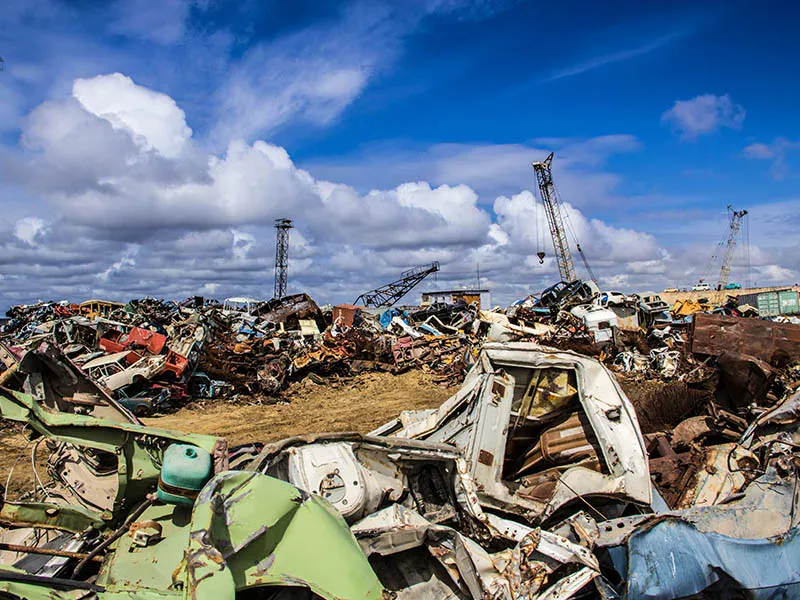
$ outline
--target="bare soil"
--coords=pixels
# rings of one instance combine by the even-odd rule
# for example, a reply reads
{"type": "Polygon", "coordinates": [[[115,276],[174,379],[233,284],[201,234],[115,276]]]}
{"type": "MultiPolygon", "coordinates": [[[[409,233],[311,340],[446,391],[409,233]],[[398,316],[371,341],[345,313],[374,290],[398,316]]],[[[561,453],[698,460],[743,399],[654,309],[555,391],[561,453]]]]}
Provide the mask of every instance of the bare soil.
{"type": "Polygon", "coordinates": [[[266,405],[247,405],[233,404],[222,401],[197,403],[186,407],[173,414],[144,419],[146,424],[179,431],[208,434],[226,438],[231,445],[259,441],[267,442],[306,433],[351,431],[366,433],[398,415],[401,411],[437,407],[454,392],[456,388],[443,388],[433,382],[429,374],[413,371],[398,375],[383,373],[368,373],[343,381],[315,385],[308,379],[293,385],[283,396],[289,401],[266,405]]]}
{"type": "MultiPolygon", "coordinates": [[[[0,422],[0,483],[3,487],[0,491],[0,500],[3,496],[6,484],[8,483],[8,492],[7,496],[8,500],[16,499],[21,493],[32,490],[34,486],[34,475],[31,466],[31,455],[33,447],[33,442],[29,440],[30,430],[25,429],[22,423],[8,422],[0,422]],[[12,479],[8,482],[8,475],[13,466],[12,479]]],[[[45,468],[48,451],[44,443],[40,443],[37,452],[36,461],[38,474],[42,482],[46,482],[49,478],[45,468]]]]}

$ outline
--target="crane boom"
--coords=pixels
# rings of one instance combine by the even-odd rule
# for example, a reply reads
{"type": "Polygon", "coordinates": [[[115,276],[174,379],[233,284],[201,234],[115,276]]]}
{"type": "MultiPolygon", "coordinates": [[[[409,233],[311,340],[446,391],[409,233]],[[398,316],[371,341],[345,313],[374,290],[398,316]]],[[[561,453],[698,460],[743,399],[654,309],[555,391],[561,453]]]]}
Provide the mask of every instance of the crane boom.
{"type": "Polygon", "coordinates": [[[355,300],[354,304],[361,302],[366,306],[380,307],[385,306],[392,306],[426,277],[430,274],[439,271],[439,262],[435,261],[431,264],[413,268],[403,272],[401,278],[393,282],[386,284],[368,292],[363,293],[355,300]]]}
{"type": "Polygon", "coordinates": [[[729,282],[733,256],[737,243],[743,217],[748,214],[748,210],[734,210],[728,204],[729,230],[725,250],[723,257],[717,288],[718,292],[718,301],[721,301],[724,294],[724,290],[729,282]]]}
{"type": "Polygon", "coordinates": [[[544,161],[531,163],[536,173],[540,193],[555,251],[559,273],[562,281],[571,282],[577,279],[574,264],[568,242],[560,207],[560,203],[556,194],[552,178],[551,165],[555,153],[551,153],[544,161]]]}

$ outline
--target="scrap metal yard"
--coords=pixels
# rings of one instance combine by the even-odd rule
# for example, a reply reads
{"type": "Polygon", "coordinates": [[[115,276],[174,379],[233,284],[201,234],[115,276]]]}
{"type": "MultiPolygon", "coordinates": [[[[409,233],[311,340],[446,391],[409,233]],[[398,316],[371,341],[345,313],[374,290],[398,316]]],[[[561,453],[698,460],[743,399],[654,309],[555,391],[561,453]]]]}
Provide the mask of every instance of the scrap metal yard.
{"type": "Polygon", "coordinates": [[[0,338],[3,502],[0,553],[8,567],[3,585],[16,597],[106,597],[123,591],[136,597],[383,598],[662,598],[783,593],[800,583],[796,560],[800,379],[800,318],[785,314],[761,317],[757,308],[726,295],[723,303],[686,297],[668,305],[657,293],[622,294],[581,280],[559,283],[504,308],[483,306],[480,290],[426,295],[426,305],[319,305],[305,293],[264,301],[246,298],[166,300],[47,302],[11,308],[0,338]],[[757,569],[742,570],[749,552],[761,555],[757,569]]]}
{"type": "MultiPolygon", "coordinates": [[[[0,398],[3,501],[0,507],[0,595],[12,598],[168,598],[548,600],[567,598],[791,597],[800,589],[800,512],[800,298],[796,287],[746,289],[730,279],[735,249],[746,237],[748,210],[727,207],[728,227],[707,268],[720,268],[715,287],[702,278],[688,290],[631,293],[601,288],[552,181],[553,153],[533,165],[560,280],[507,306],[491,305],[491,290],[477,287],[423,291],[418,304],[410,300],[415,287],[442,270],[439,260],[405,269],[397,279],[360,294],[352,304],[320,304],[307,293],[288,293],[292,219],[277,219],[273,298],[210,298],[53,301],[11,306],[0,331],[0,398]],[[588,278],[577,275],[569,234],[588,278]]],[[[541,246],[536,255],[541,265],[549,255],[541,246]]]]}
{"type": "Polygon", "coordinates": [[[800,600],[800,153],[799,2],[444,0],[5,0],[0,18],[0,600],[800,600]]]}
{"type": "Polygon", "coordinates": [[[490,305],[490,290],[478,287],[424,292],[419,303],[402,303],[421,282],[442,269],[438,261],[408,269],[397,279],[359,295],[354,304],[320,305],[306,293],[287,294],[291,219],[276,219],[274,296],[268,300],[244,297],[213,298],[52,301],[10,307],[0,333],[3,503],[0,507],[0,555],[6,565],[0,585],[12,598],[142,597],[308,599],[476,599],[784,597],[800,586],[797,552],[800,490],[800,297],[794,287],[749,290],[729,281],[733,256],[748,211],[729,209],[717,286],[700,281],[687,291],[627,293],[601,288],[580,243],[575,246],[589,278],[578,279],[561,203],[551,177],[552,153],[535,170],[561,281],[504,307],[490,305]]]}

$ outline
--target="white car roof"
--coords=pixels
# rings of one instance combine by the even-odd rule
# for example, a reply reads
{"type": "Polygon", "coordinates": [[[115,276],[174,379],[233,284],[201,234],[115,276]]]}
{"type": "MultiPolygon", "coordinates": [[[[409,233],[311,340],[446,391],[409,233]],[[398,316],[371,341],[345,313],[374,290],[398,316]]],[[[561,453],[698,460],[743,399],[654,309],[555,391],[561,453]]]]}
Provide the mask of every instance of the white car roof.
{"type": "Polygon", "coordinates": [[[88,362],[83,365],[83,369],[91,368],[107,364],[119,362],[122,359],[131,353],[130,349],[116,353],[99,357],[88,362]]]}

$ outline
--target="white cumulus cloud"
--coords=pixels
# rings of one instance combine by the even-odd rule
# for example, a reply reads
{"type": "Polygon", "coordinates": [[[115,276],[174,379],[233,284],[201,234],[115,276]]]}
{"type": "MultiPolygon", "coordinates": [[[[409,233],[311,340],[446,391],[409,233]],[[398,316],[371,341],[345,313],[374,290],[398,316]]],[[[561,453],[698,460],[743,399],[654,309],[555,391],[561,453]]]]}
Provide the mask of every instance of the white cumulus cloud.
{"type": "Polygon", "coordinates": [[[88,112],[109,122],[115,128],[123,129],[131,133],[135,141],[147,149],[154,149],[166,157],[174,157],[180,154],[185,144],[192,134],[191,130],[186,124],[185,115],[172,98],[166,95],[135,84],[131,78],[118,73],[76,80],[73,85],[73,95],[88,112]]]}
{"type": "Polygon", "coordinates": [[[746,113],[744,108],[740,104],[735,104],[727,94],[720,96],[712,94],[703,94],[688,100],[679,100],[674,103],[673,107],[662,114],[662,122],[669,124],[683,139],[694,139],[700,135],[710,133],[723,127],[737,129],[741,127],[746,113]]]}
{"type": "Polygon", "coordinates": [[[296,227],[290,234],[290,291],[308,291],[320,301],[352,301],[359,293],[396,278],[404,269],[436,260],[443,266],[436,280],[423,282],[423,287],[475,285],[480,264],[481,284],[490,286],[501,304],[542,289],[559,278],[544,215],[531,190],[535,182],[530,163],[555,148],[558,155],[554,168],[571,232],[570,245],[577,260],[574,233],[602,282],[624,271],[628,287],[651,286],[670,268],[672,259],[651,234],[589,216],[592,209],[613,202],[619,176],[603,171],[609,155],[637,150],[639,142],[631,136],[605,136],[588,140],[535,140],[535,146],[512,145],[488,146],[439,145],[425,151],[405,174],[419,170],[418,176],[359,190],[335,177],[320,177],[296,165],[286,148],[261,140],[230,140],[222,153],[204,152],[194,143],[183,112],[169,96],[143,87],[122,76],[101,76],[76,82],[76,96],[51,100],[37,107],[25,122],[23,136],[26,151],[16,176],[53,207],[47,223],[22,219],[17,234],[3,245],[5,298],[25,299],[46,289],[52,296],[121,298],[148,295],[179,298],[195,294],[265,297],[271,295],[275,217],[293,218],[296,227]],[[488,183],[499,173],[517,177],[509,186],[515,193],[495,194],[488,183]],[[535,257],[539,248],[548,252],[543,265],[535,257]],[[119,94],[115,100],[99,93],[107,88],[119,94]]]}

